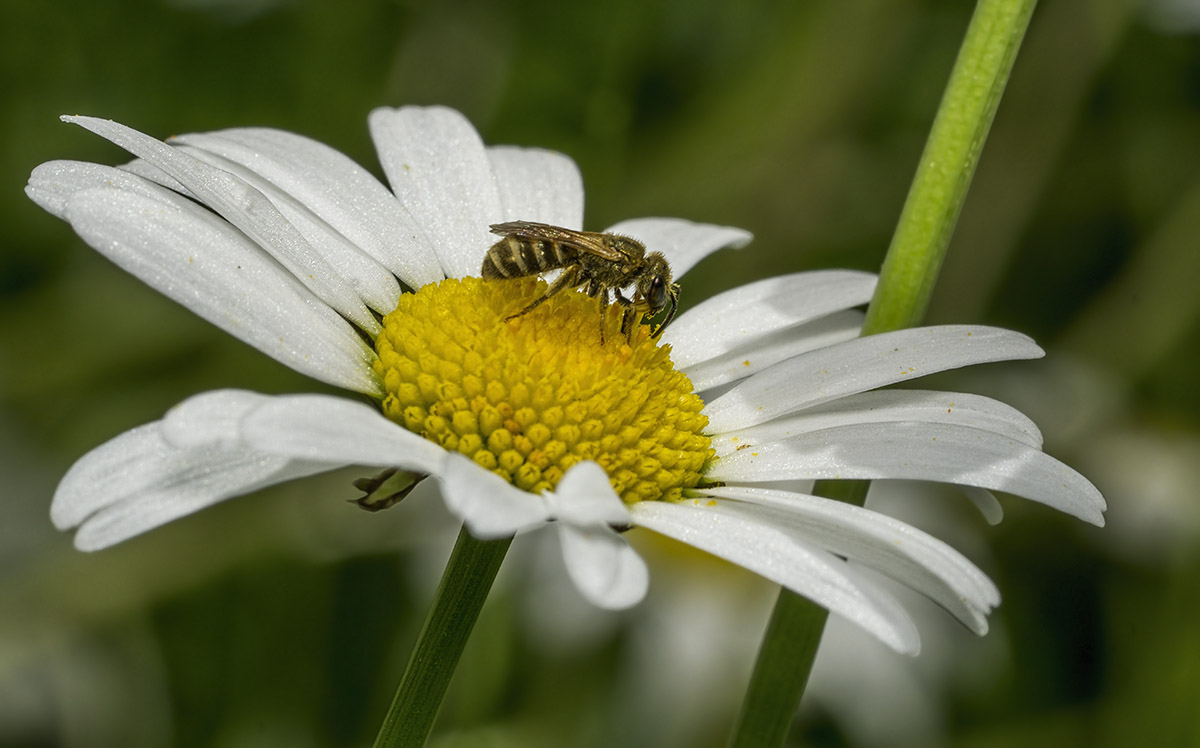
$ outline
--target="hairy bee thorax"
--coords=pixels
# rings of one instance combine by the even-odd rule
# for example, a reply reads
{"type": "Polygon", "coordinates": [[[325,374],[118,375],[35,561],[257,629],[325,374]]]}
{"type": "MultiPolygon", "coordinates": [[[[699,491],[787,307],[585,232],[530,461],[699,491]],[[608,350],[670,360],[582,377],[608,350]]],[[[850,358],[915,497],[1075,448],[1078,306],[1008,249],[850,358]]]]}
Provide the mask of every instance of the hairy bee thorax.
{"type": "Polygon", "coordinates": [[[545,294],[546,283],[529,277],[512,280],[450,279],[402,296],[398,308],[386,317],[376,345],[380,360],[374,365],[387,390],[382,405],[386,417],[445,447],[462,453],[522,489],[536,492],[553,488],[571,464],[594,459],[606,470],[617,493],[627,502],[680,498],[685,490],[700,484],[702,472],[714,453],[703,430],[708,421],[687,377],[672,366],[669,346],[658,344],[646,326],[638,325],[630,336],[621,336],[622,309],[606,306],[602,321],[605,343],[597,330],[596,301],[573,289],[553,295],[529,313],[514,317],[514,313],[545,294]]]}

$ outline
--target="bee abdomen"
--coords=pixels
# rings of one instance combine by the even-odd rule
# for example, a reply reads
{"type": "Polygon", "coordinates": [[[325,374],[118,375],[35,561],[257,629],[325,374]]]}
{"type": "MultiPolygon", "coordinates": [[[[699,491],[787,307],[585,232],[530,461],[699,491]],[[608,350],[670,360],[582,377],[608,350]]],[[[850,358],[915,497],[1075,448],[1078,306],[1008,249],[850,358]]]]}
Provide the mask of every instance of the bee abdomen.
{"type": "Polygon", "coordinates": [[[494,246],[485,256],[481,269],[481,277],[486,278],[503,278],[510,277],[501,270],[501,267],[493,257],[493,254],[496,250],[494,246]]]}
{"type": "Polygon", "coordinates": [[[539,240],[535,241],[525,241],[513,236],[508,236],[495,243],[486,254],[481,269],[481,276],[487,278],[515,278],[538,274],[543,271],[562,267],[573,260],[573,255],[556,242],[539,240]]]}

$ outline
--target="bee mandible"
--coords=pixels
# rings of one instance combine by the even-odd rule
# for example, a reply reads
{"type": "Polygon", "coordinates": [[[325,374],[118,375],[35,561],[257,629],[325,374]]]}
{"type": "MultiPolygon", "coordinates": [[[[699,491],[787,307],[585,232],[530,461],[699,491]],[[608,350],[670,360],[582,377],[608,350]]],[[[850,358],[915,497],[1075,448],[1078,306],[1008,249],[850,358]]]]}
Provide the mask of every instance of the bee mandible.
{"type": "Polygon", "coordinates": [[[654,316],[669,306],[664,322],[651,331],[651,338],[656,339],[675,316],[680,294],[679,284],[673,283],[670,266],[663,255],[657,252],[647,253],[643,244],[631,238],[615,234],[580,231],[530,221],[514,221],[490,225],[491,232],[503,237],[489,249],[482,263],[481,274],[483,278],[511,279],[536,275],[555,269],[562,269],[561,275],[551,283],[544,294],[507,319],[512,319],[528,313],[565,288],[578,288],[591,297],[600,299],[601,339],[603,343],[603,321],[610,290],[624,311],[621,328],[623,334],[632,335],[632,323],[639,311],[654,316]],[[633,299],[626,298],[621,289],[634,288],[633,299]]]}

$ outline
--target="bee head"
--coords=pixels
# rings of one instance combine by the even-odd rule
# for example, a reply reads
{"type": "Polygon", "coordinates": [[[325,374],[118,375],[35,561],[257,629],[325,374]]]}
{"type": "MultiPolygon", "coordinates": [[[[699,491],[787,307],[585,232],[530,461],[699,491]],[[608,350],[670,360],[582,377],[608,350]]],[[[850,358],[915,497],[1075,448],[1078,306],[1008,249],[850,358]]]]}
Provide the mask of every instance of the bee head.
{"type": "Polygon", "coordinates": [[[673,283],[670,266],[662,254],[655,252],[646,257],[646,271],[637,282],[637,290],[646,303],[651,313],[655,314],[670,305],[667,317],[654,333],[656,337],[675,315],[680,293],[678,284],[673,283]]]}

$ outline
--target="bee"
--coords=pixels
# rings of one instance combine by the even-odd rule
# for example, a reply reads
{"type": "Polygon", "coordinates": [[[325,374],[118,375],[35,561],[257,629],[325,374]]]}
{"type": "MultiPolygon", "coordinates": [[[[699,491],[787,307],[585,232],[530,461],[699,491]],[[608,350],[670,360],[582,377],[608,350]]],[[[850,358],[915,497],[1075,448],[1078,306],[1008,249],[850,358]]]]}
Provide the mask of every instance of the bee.
{"type": "Polygon", "coordinates": [[[654,252],[647,255],[645,245],[631,238],[609,233],[579,231],[536,222],[514,221],[490,225],[491,232],[503,237],[489,249],[482,263],[481,276],[485,278],[518,278],[536,275],[555,269],[562,269],[562,274],[550,284],[545,293],[523,309],[505,318],[510,320],[528,313],[562,290],[576,288],[601,301],[601,339],[603,343],[603,321],[610,289],[624,311],[621,328],[623,334],[631,334],[632,323],[639,311],[654,316],[669,306],[665,319],[650,335],[656,339],[675,316],[680,294],[679,285],[672,282],[671,268],[662,253],[654,252]],[[633,299],[626,298],[621,289],[633,286],[633,299]]]}

